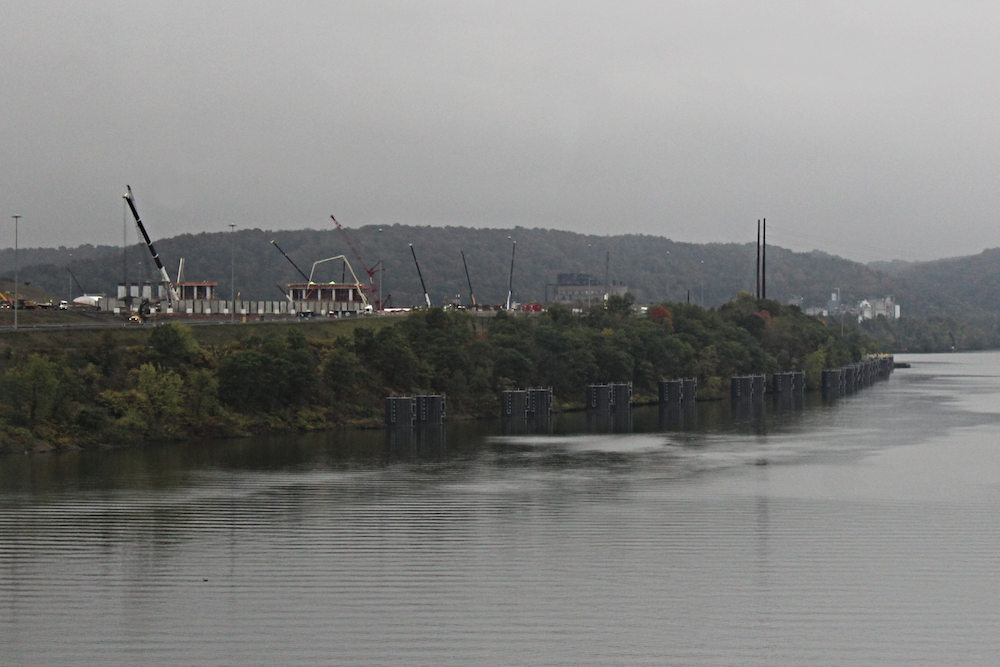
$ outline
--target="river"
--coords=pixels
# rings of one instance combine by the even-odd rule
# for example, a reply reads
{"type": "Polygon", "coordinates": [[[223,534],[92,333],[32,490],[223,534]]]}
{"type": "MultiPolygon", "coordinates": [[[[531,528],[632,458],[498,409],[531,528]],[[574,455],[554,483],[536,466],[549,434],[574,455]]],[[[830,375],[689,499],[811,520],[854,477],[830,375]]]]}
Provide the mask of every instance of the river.
{"type": "Polygon", "coordinates": [[[804,405],[735,410],[726,402],[699,405],[696,414],[661,416],[655,408],[636,408],[630,423],[596,424],[579,414],[557,416],[548,432],[518,434],[496,422],[459,423],[415,437],[378,431],[341,432],[0,459],[0,665],[769,665],[995,665],[1000,644],[1000,353],[898,356],[913,366],[861,392],[829,403],[809,394],[804,405]]]}

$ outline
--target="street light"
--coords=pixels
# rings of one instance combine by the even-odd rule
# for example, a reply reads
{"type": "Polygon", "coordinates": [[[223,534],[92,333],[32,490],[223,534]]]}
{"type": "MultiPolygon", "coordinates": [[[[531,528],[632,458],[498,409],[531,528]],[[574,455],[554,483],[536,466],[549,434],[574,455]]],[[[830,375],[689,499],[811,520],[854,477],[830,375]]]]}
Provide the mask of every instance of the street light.
{"type": "Polygon", "coordinates": [[[703,309],[705,305],[704,300],[704,277],[703,273],[704,269],[704,260],[700,260],[700,269],[701,295],[701,305],[703,309]]]}
{"type": "Polygon", "coordinates": [[[231,297],[232,301],[231,312],[231,324],[235,323],[235,314],[236,300],[234,272],[234,238],[233,234],[236,226],[234,223],[230,223],[229,226],[231,230],[231,297]]]}
{"type": "MultiPolygon", "coordinates": [[[[591,307],[591,275],[588,270],[588,293],[587,291],[588,297],[588,311],[591,307]]],[[[588,250],[587,259],[589,263],[590,253],[592,248],[592,244],[587,244],[588,250]]]]}
{"type": "Polygon", "coordinates": [[[379,228],[377,237],[378,243],[378,264],[379,274],[378,297],[378,309],[380,313],[384,312],[384,309],[382,301],[382,274],[384,270],[382,263],[381,243],[382,235],[382,228],[379,228]]]}
{"type": "Polygon", "coordinates": [[[841,295],[841,288],[837,287],[833,289],[835,289],[837,293],[837,309],[839,310],[841,327],[841,334],[843,337],[844,329],[844,309],[842,304],[841,295]]]}
{"type": "MultiPolygon", "coordinates": [[[[672,301],[672,288],[668,282],[667,291],[668,301],[672,301]]],[[[669,260],[670,251],[666,251],[666,255],[667,255],[666,259],[669,260]]]]}
{"type": "Polygon", "coordinates": [[[12,217],[15,221],[15,248],[14,258],[15,266],[14,289],[14,330],[18,328],[18,305],[19,300],[18,295],[18,226],[20,215],[13,215],[12,217]]]}

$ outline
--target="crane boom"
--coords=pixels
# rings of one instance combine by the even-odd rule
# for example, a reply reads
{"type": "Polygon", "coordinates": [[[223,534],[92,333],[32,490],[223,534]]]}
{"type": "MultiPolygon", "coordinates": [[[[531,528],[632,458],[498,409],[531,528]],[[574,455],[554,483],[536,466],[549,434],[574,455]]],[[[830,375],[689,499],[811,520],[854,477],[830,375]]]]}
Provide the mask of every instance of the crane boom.
{"type": "Polygon", "coordinates": [[[138,213],[134,202],[134,198],[130,186],[127,184],[127,193],[122,197],[126,200],[135,220],[137,226],[149,250],[160,273],[161,283],[167,289],[168,299],[172,303],[180,300],[172,284],[164,266],[157,253],[147,233],[138,213]]]}
{"type": "MultiPolygon", "coordinates": [[[[354,280],[353,284],[358,291],[358,293],[367,309],[369,304],[362,285],[357,277],[345,255],[339,255],[334,257],[328,258],[314,262],[308,280],[310,286],[315,284],[312,278],[318,265],[328,262],[338,260],[343,260],[345,268],[345,273],[349,270],[354,280]]],[[[341,284],[348,284],[343,279],[341,284]]]]}
{"type": "Polygon", "coordinates": [[[414,251],[413,244],[410,244],[409,246],[414,259],[415,264],[421,283],[426,304],[429,309],[431,306],[431,301],[427,292],[423,277],[414,251]]]}
{"type": "Polygon", "coordinates": [[[276,243],[273,239],[271,243],[288,261],[298,272],[307,282],[311,280],[294,262],[276,243]]]}
{"type": "Polygon", "coordinates": [[[477,306],[476,300],[473,291],[465,256],[463,250],[461,253],[462,257],[468,284],[470,291],[470,297],[472,302],[472,306],[475,307],[477,306]]]}
{"type": "MultiPolygon", "coordinates": [[[[82,294],[86,294],[86,290],[84,290],[82,286],[77,279],[70,268],[66,266],[66,268],[70,275],[73,281],[77,286],[80,290],[82,294]]],[[[72,299],[72,294],[71,297],[72,299]]]]}
{"type": "Polygon", "coordinates": [[[512,289],[514,266],[514,260],[516,249],[516,240],[512,244],[511,263],[509,281],[509,288],[506,306],[506,310],[511,310],[512,304],[512,289]]]}
{"type": "Polygon", "coordinates": [[[381,262],[376,263],[373,267],[368,268],[356,247],[351,240],[347,233],[345,228],[336,219],[333,215],[329,215],[343,237],[345,242],[359,263],[363,270],[367,273],[370,284],[374,285],[374,275],[379,271],[378,267],[381,262]]]}

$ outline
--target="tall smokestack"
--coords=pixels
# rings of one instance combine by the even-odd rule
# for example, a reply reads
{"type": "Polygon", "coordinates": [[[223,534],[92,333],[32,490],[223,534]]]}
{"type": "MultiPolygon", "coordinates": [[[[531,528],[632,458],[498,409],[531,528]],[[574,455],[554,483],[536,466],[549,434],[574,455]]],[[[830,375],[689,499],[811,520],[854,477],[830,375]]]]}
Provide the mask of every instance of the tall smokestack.
{"type": "Polygon", "coordinates": [[[766,218],[763,219],[762,236],[762,243],[761,284],[761,299],[767,299],[766,292],[766,218]]]}
{"type": "Polygon", "coordinates": [[[758,218],[757,233],[756,260],[755,269],[755,291],[756,299],[760,300],[761,294],[760,272],[761,252],[760,246],[761,240],[761,220],[758,218]]]}

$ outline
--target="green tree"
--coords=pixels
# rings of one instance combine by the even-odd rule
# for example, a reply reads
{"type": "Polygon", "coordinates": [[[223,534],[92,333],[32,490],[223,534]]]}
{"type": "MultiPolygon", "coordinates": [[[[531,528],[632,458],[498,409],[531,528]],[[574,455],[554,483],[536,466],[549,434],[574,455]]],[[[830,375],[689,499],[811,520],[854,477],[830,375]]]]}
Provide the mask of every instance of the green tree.
{"type": "Polygon", "coordinates": [[[171,322],[154,328],[149,338],[150,358],[157,363],[175,368],[183,364],[189,364],[195,361],[200,352],[200,345],[194,337],[190,328],[181,324],[171,322]]]}

